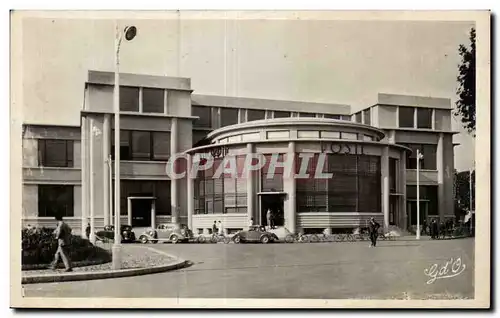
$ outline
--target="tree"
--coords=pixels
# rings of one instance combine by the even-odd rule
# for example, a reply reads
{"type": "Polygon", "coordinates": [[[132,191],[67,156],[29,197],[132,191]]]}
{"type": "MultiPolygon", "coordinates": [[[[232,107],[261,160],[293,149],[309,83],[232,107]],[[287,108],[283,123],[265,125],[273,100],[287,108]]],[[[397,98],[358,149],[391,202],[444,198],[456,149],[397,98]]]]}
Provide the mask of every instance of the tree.
{"type": "Polygon", "coordinates": [[[454,114],[461,117],[461,121],[464,128],[475,137],[476,123],[476,105],[475,101],[476,93],[476,32],[474,28],[472,28],[469,36],[470,44],[470,48],[469,48],[462,44],[459,45],[459,53],[462,59],[461,63],[458,67],[459,75],[456,77],[459,84],[457,91],[459,98],[456,103],[457,109],[454,114]]]}
{"type": "Polygon", "coordinates": [[[469,171],[463,171],[455,174],[455,186],[456,210],[458,209],[462,214],[470,209],[470,201],[472,196],[472,210],[476,209],[475,208],[475,171],[472,171],[472,179],[469,171]],[[472,182],[472,195],[470,193],[470,182],[472,182]]]}

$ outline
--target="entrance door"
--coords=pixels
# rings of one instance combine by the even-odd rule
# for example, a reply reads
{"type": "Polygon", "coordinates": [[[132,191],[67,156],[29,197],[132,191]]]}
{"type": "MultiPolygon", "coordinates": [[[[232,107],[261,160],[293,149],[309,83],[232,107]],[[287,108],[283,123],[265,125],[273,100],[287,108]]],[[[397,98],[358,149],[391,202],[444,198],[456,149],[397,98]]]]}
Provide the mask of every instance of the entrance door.
{"type": "MultiPolygon", "coordinates": [[[[407,203],[407,211],[409,226],[416,225],[417,225],[417,201],[415,200],[408,200],[407,203]]],[[[426,220],[428,213],[428,201],[426,201],[420,200],[420,225],[422,225],[425,218],[426,220]]]]}
{"type": "Polygon", "coordinates": [[[152,223],[151,222],[151,209],[152,203],[150,199],[131,199],[132,211],[132,227],[150,227],[152,223]]]}
{"type": "Polygon", "coordinates": [[[284,226],[284,194],[263,194],[260,196],[261,200],[261,220],[260,224],[265,226],[269,226],[267,219],[267,212],[269,208],[274,216],[274,226],[284,226]]]}
{"type": "Polygon", "coordinates": [[[392,225],[396,225],[396,224],[398,221],[399,216],[398,209],[398,197],[396,196],[390,196],[389,205],[389,224],[392,225]]]}

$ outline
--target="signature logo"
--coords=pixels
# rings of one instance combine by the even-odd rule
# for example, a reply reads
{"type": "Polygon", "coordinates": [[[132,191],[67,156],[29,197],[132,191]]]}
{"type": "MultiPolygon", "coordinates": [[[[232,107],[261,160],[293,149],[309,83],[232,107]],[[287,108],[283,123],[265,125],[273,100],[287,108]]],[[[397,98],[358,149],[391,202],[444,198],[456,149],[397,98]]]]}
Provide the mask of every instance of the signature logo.
{"type": "Polygon", "coordinates": [[[459,275],[466,269],[466,265],[461,263],[463,262],[460,257],[456,259],[452,258],[444,264],[442,264],[440,268],[438,264],[434,264],[429,268],[425,269],[424,272],[426,276],[430,277],[426,284],[433,284],[436,280],[446,278],[450,278],[455,277],[459,275]]]}

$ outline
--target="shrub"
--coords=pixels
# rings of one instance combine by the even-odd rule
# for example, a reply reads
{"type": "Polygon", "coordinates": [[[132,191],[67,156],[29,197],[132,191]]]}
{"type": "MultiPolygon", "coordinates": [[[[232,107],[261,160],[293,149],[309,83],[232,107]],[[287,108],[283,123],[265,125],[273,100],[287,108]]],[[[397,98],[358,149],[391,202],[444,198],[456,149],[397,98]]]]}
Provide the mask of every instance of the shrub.
{"type": "MultiPolygon", "coordinates": [[[[49,264],[53,261],[54,255],[58,247],[58,243],[53,234],[54,229],[46,228],[38,228],[28,229],[26,228],[22,230],[22,265],[49,264]]],[[[71,235],[69,254],[69,256],[72,262],[87,261],[92,261],[98,259],[109,259],[110,255],[108,252],[101,248],[94,246],[87,240],[79,236],[71,235]]]]}

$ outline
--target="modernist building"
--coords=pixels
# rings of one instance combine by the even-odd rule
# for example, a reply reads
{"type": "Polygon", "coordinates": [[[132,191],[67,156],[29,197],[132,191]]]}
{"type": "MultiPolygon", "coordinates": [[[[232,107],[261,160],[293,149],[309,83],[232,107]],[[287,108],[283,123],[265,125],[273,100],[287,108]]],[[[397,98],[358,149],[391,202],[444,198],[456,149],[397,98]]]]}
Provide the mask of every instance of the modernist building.
{"type": "MultiPolygon", "coordinates": [[[[420,162],[421,218],[438,217],[442,219],[453,216],[453,147],[451,125],[451,104],[449,99],[381,94],[375,104],[352,115],[350,106],[342,105],[200,95],[192,94],[190,79],[129,74],[121,74],[120,105],[121,115],[121,222],[138,227],[173,221],[186,224],[196,232],[208,231],[214,220],[222,220],[229,231],[245,228],[252,217],[256,223],[265,223],[264,212],[268,207],[278,213],[278,222],[293,232],[357,227],[373,216],[386,226],[393,225],[403,228],[416,223],[416,148],[425,156],[420,162]],[[170,179],[166,172],[167,162],[171,154],[184,153],[192,160],[200,153],[217,154],[216,165],[223,161],[224,156],[235,156],[239,169],[243,163],[242,159],[248,152],[267,158],[278,153],[280,160],[302,153],[310,153],[310,169],[322,154],[326,158],[324,171],[333,175],[331,179],[298,179],[285,177],[278,169],[272,179],[264,177],[267,167],[247,178],[212,178],[213,169],[199,174],[196,178],[170,179]]],[[[87,224],[91,214],[95,215],[96,228],[112,223],[114,166],[113,73],[90,71],[86,82],[80,126],[23,125],[23,224],[52,225],[55,213],[61,213],[76,231],[87,224]]],[[[298,168],[301,164],[299,159],[294,162],[298,168]]]]}

